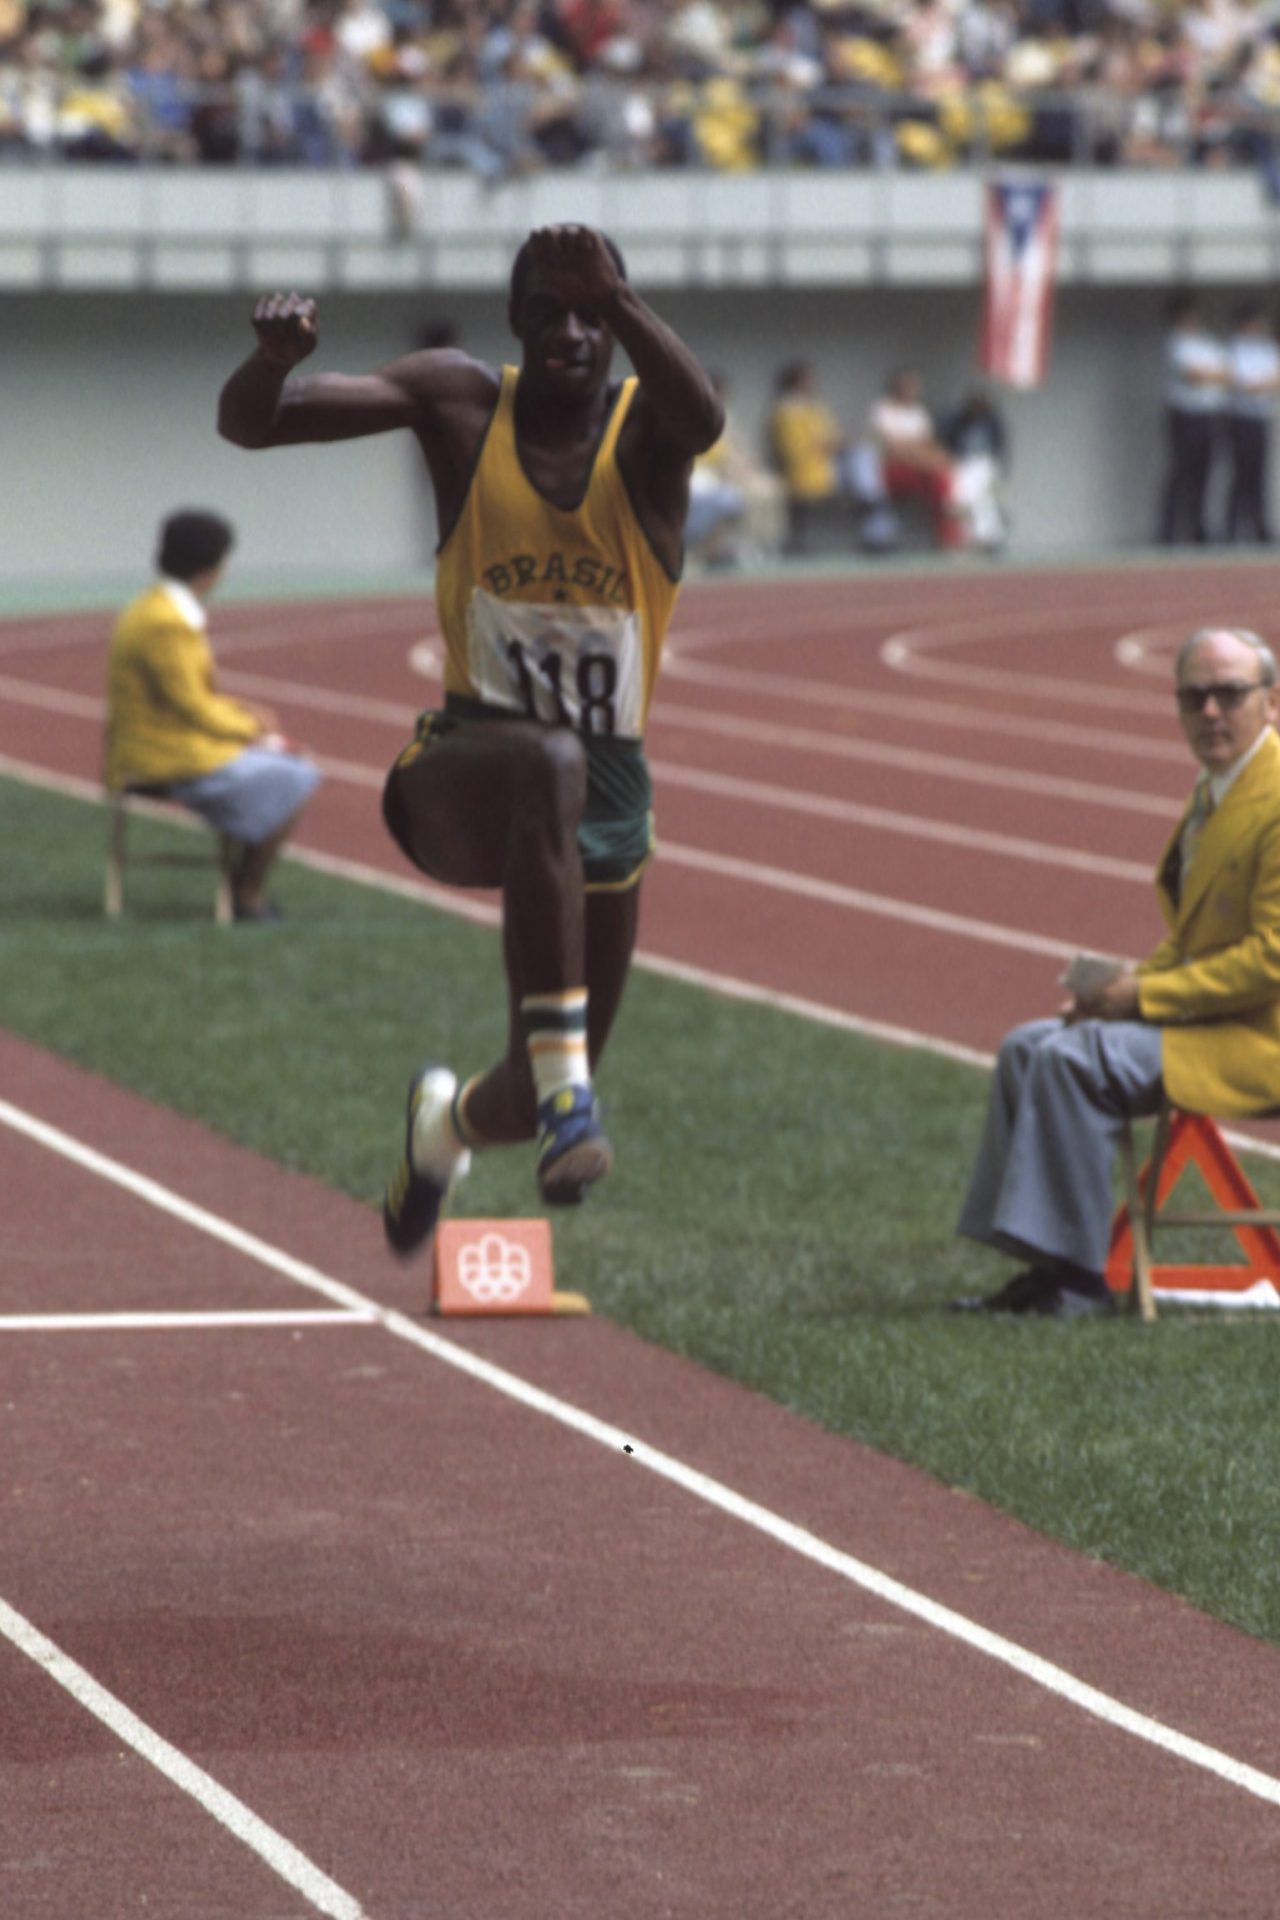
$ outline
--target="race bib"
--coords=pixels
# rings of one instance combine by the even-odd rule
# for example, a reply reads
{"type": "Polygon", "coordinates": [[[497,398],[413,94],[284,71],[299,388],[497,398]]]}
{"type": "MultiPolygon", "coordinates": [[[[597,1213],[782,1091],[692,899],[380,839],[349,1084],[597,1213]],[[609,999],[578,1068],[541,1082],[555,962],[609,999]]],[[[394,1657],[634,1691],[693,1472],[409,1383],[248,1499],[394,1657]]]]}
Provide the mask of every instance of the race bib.
{"type": "Polygon", "coordinates": [[[467,612],[467,666],[477,698],[488,704],[553,725],[567,725],[584,735],[639,739],[643,723],[642,647],[637,613],[600,607],[507,602],[475,588],[467,612]]]}

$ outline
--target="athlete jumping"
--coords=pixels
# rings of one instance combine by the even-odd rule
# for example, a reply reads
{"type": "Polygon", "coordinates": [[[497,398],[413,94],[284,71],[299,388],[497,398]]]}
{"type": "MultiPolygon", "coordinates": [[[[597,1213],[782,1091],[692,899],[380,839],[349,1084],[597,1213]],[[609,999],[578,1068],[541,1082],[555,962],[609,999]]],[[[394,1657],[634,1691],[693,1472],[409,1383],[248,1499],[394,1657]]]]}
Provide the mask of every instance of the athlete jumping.
{"type": "Polygon", "coordinates": [[[629,284],[620,251],[599,231],[566,224],[532,232],[513,263],[507,312],[522,364],[497,369],[450,348],[414,353],[365,376],[289,374],[318,347],[316,302],[294,293],[267,295],[253,311],[257,348],[223,386],[217,419],[222,436],[247,449],[341,440],[407,427],[417,436],[434,487],[438,524],[436,597],[445,650],[443,709],[425,713],[385,783],[384,820],[410,861],[441,883],[501,890],[510,1029],[504,1058],[463,1084],[442,1065],[416,1070],[410,1085],[404,1151],[387,1187],[383,1217],[389,1245],[408,1256],[432,1234],[449,1186],[466,1172],[472,1150],[537,1138],[538,1187],[548,1204],[575,1204],[613,1164],[591,1081],[622,997],[636,937],[640,876],[653,850],[652,788],[641,742],[679,580],[692,460],[720,437],[724,413],[714,386],[688,349],[629,284]],[[609,376],[616,341],[635,371],[620,382],[609,376]]]}

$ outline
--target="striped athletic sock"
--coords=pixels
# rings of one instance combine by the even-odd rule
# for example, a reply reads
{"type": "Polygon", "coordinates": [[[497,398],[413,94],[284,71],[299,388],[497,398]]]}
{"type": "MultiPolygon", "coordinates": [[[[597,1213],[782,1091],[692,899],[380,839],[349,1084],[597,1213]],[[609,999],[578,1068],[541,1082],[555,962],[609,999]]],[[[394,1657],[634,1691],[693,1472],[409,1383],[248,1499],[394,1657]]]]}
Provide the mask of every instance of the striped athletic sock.
{"type": "Polygon", "coordinates": [[[571,1086],[591,1087],[587,1045],[587,992],[584,987],[559,993],[529,995],[521,1001],[521,1011],[539,1108],[558,1091],[571,1086]]]}
{"type": "Polygon", "coordinates": [[[452,1130],[464,1148],[479,1150],[490,1144],[473,1124],[466,1112],[466,1105],[473,1090],[484,1076],[478,1074],[473,1076],[464,1084],[460,1085],[452,1100],[449,1116],[452,1130]]]}

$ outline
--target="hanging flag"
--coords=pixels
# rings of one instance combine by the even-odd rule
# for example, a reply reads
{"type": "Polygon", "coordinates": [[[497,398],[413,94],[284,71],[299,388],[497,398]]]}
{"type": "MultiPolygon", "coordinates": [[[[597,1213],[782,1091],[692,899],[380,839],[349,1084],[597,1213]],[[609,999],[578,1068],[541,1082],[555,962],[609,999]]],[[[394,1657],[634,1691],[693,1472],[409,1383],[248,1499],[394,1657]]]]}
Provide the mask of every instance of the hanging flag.
{"type": "Polygon", "coordinates": [[[1007,179],[988,181],[986,191],[985,232],[985,293],[981,348],[981,367],[993,377],[1017,388],[1031,388],[1043,381],[1047,368],[1055,283],[1058,234],[1058,187],[1051,183],[1007,179]]]}

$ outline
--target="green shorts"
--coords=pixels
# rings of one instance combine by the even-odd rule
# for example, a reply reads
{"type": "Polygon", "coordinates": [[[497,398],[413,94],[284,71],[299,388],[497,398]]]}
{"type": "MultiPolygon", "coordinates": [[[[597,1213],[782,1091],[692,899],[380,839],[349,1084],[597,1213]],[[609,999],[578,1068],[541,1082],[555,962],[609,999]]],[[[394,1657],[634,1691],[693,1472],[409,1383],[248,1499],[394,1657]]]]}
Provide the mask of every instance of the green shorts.
{"type": "MultiPolygon", "coordinates": [[[[641,742],[604,736],[581,736],[587,757],[587,800],[577,837],[587,891],[624,890],[636,884],[655,849],[651,778],[641,742]]],[[[400,770],[457,727],[513,716],[464,697],[448,694],[444,710],[425,710],[419,717],[414,737],[394,763],[384,788],[383,813],[389,832],[412,861],[397,776],[400,770]]]]}

